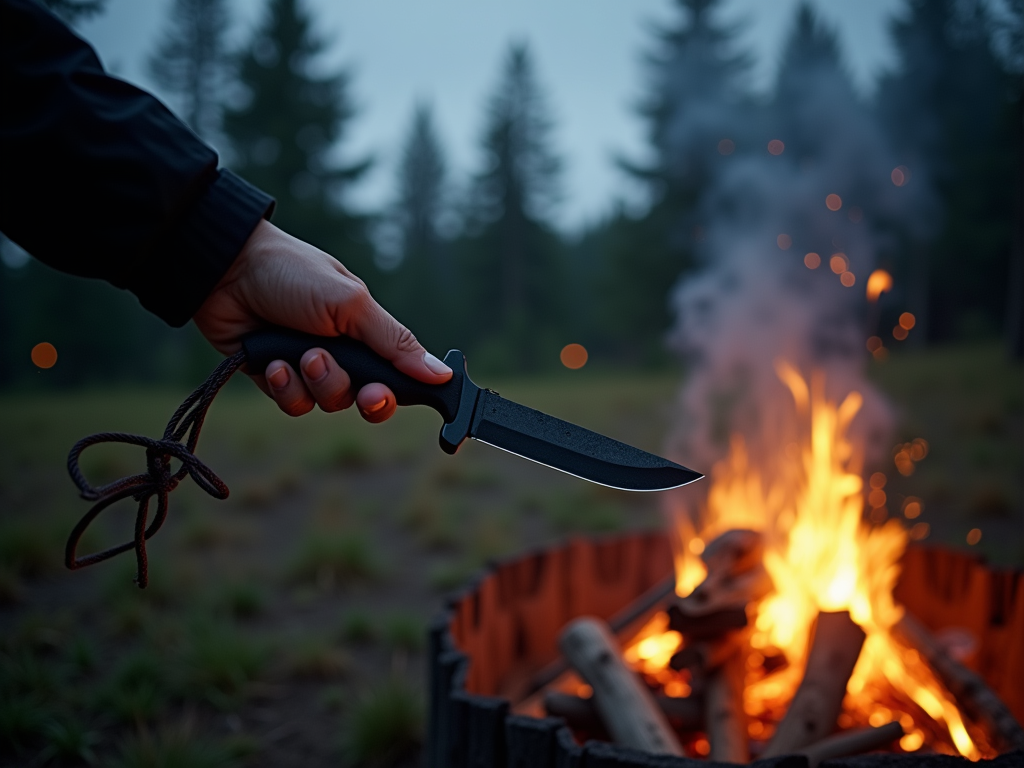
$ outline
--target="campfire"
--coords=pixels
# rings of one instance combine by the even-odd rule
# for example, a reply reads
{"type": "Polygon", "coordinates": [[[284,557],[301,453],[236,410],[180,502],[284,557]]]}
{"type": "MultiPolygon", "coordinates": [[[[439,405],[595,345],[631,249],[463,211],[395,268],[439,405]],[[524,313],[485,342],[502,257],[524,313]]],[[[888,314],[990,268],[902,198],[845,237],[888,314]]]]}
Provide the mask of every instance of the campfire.
{"type": "MultiPolygon", "coordinates": [[[[669,755],[741,763],[780,755],[803,754],[812,767],[827,759],[870,752],[949,754],[973,761],[1024,748],[1024,731],[988,685],[961,663],[964,649],[984,641],[963,630],[938,639],[895,595],[911,537],[900,521],[886,518],[883,477],[864,483],[863,449],[851,425],[864,401],[856,390],[830,400],[822,372],[805,376],[780,359],[774,371],[788,391],[792,438],[770,476],[757,467],[743,438],[734,435],[727,455],[714,468],[700,516],[681,512],[673,517],[670,535],[626,538],[611,544],[581,541],[499,565],[453,604],[434,630],[433,765],[548,765],[537,754],[602,754],[623,748],[613,765],[649,765],[641,755],[669,755]],[[659,563],[673,575],[658,577],[659,563]],[[478,755],[495,752],[497,763],[478,755]]],[[[1012,670],[1024,632],[1024,598],[1024,580],[1018,572],[1007,579],[989,573],[1014,605],[997,620],[1009,627],[1003,647],[1012,670]]],[[[931,597],[919,591],[914,600],[923,607],[931,597]]]]}
{"type": "Polygon", "coordinates": [[[624,646],[623,659],[657,693],[680,699],[700,692],[705,700],[707,731],[683,733],[673,751],[735,761],[800,751],[828,737],[840,755],[884,747],[907,752],[925,749],[977,759],[998,754],[983,728],[966,725],[953,696],[926,661],[935,649],[922,646],[922,629],[892,598],[908,534],[900,522],[892,519],[877,525],[865,521],[860,449],[847,438],[848,427],[861,405],[861,395],[852,391],[839,404],[826,398],[823,374],[812,374],[809,384],[795,369],[780,360],[776,373],[790,390],[801,441],[792,453],[792,471],[764,479],[750,463],[743,439],[734,437],[728,457],[715,468],[700,529],[695,531],[687,516],[680,515],[674,533],[676,598],[624,646]]]}

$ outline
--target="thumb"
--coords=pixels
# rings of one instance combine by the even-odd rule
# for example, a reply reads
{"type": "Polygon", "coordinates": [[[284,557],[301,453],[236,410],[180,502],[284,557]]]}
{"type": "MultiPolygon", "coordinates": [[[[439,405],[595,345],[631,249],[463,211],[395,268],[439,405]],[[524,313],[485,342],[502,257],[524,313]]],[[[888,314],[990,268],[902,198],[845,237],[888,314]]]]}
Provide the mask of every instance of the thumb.
{"type": "Polygon", "coordinates": [[[413,333],[396,320],[373,299],[369,298],[364,307],[351,321],[347,334],[363,342],[376,352],[391,362],[399,370],[425,383],[439,384],[451,379],[452,370],[439,359],[427,351],[417,340],[413,333]]]}

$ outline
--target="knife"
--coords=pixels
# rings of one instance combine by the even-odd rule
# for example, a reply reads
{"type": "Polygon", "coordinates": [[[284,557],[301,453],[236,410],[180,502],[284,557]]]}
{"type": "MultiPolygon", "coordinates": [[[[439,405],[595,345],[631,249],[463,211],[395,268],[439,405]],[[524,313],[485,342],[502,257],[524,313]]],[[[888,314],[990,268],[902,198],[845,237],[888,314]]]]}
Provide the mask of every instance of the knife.
{"type": "Polygon", "coordinates": [[[345,336],[323,337],[282,329],[256,331],[243,338],[242,345],[250,371],[263,371],[272,360],[285,360],[297,371],[301,356],[315,346],[327,350],[348,374],[355,390],[371,382],[381,382],[392,390],[399,406],[426,405],[437,411],[444,421],[439,438],[440,448],[453,455],[467,437],[594,483],[629,491],[660,491],[682,486],[702,478],[702,474],[660,457],[501,397],[497,392],[477,386],[468,375],[465,356],[458,350],[450,350],[443,360],[453,371],[452,379],[441,385],[427,385],[405,374],[361,342],[345,336]]]}

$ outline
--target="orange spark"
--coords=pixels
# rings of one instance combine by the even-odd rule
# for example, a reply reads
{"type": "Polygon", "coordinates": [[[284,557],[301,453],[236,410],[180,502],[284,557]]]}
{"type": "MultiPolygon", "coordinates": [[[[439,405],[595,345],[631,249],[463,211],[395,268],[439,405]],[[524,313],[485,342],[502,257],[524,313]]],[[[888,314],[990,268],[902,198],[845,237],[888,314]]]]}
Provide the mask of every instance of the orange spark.
{"type": "Polygon", "coordinates": [[[826,207],[831,211],[838,211],[842,206],[842,198],[838,195],[833,193],[826,196],[826,207]]]}
{"type": "Polygon", "coordinates": [[[57,352],[54,346],[48,342],[42,342],[34,346],[31,351],[31,361],[39,368],[44,369],[48,369],[54,366],[57,360],[57,352]]]}
{"type": "Polygon", "coordinates": [[[821,259],[820,255],[814,252],[808,252],[804,258],[804,263],[807,268],[812,269],[817,269],[821,263],[821,259]]]}
{"type": "Polygon", "coordinates": [[[871,273],[868,279],[866,287],[866,295],[869,302],[876,302],[882,293],[890,291],[893,285],[892,275],[884,269],[877,269],[871,273]]]}
{"type": "Polygon", "coordinates": [[[780,140],[774,139],[768,142],[768,150],[770,154],[777,156],[782,154],[785,148],[784,143],[780,140]]]}
{"type": "Polygon", "coordinates": [[[575,343],[571,343],[562,348],[560,355],[560,359],[563,365],[568,368],[573,370],[581,368],[585,365],[588,359],[588,355],[587,351],[582,345],[575,343]]]}

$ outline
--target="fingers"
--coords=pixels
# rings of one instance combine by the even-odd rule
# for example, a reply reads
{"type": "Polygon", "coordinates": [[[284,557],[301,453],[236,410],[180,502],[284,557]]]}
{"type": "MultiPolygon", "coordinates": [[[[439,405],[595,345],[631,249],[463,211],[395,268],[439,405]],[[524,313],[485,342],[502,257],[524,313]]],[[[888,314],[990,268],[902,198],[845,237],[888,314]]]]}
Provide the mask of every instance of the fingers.
{"type": "Polygon", "coordinates": [[[292,416],[301,416],[312,410],[315,405],[325,412],[333,412],[346,409],[356,402],[361,415],[367,422],[380,423],[391,417],[397,409],[396,398],[389,388],[382,384],[374,383],[364,386],[356,398],[352,395],[350,378],[329,353],[318,347],[307,351],[300,360],[301,377],[284,361],[275,361],[268,365],[264,381],[268,392],[278,404],[282,411],[292,416]]]}
{"type": "Polygon", "coordinates": [[[292,416],[302,416],[313,409],[315,402],[301,379],[289,365],[283,361],[278,360],[270,363],[266,370],[266,381],[269,387],[271,395],[282,411],[292,416]]]}
{"type": "Polygon", "coordinates": [[[340,368],[332,356],[320,347],[308,350],[299,361],[303,379],[309,392],[322,411],[329,412],[340,411],[351,406],[353,402],[350,379],[347,373],[340,368]]]}
{"type": "Polygon", "coordinates": [[[351,334],[368,345],[375,351],[390,361],[401,371],[425,383],[440,384],[451,379],[452,370],[436,357],[425,350],[412,333],[389,314],[366,293],[363,305],[356,313],[351,334]]]}
{"type": "Polygon", "coordinates": [[[362,417],[370,423],[380,423],[391,417],[397,409],[396,399],[390,389],[383,384],[372,383],[362,387],[356,398],[356,403],[362,417]]]}

